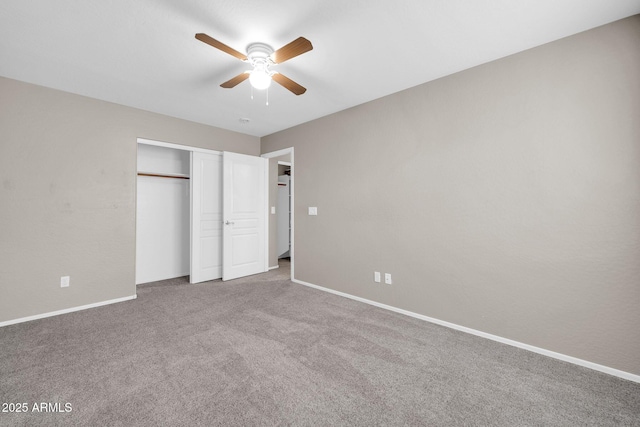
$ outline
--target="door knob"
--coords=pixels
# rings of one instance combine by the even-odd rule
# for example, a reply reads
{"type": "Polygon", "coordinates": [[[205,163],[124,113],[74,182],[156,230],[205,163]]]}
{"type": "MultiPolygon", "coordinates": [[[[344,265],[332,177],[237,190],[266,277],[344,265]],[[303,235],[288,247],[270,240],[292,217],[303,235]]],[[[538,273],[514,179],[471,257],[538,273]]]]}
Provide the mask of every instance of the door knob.
{"type": "Polygon", "coordinates": [[[225,225],[233,225],[234,223],[235,222],[231,222],[227,220],[225,221],[225,225]]]}

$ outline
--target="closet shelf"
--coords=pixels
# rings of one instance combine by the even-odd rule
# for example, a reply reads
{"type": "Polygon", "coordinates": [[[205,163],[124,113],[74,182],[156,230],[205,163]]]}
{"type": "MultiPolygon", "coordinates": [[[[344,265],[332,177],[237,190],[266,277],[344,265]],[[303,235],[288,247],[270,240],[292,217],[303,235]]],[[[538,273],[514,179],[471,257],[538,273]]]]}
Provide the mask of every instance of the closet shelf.
{"type": "Polygon", "coordinates": [[[191,178],[188,175],[182,174],[160,173],[144,172],[138,172],[138,176],[158,177],[163,178],[187,179],[191,178]]]}

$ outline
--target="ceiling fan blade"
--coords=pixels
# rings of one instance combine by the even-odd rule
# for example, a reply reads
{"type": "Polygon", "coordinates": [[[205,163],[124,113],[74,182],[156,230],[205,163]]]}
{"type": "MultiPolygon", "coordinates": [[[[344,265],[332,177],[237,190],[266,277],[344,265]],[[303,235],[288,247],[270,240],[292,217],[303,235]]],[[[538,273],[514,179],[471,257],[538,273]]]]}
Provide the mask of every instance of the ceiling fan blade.
{"type": "Polygon", "coordinates": [[[295,40],[275,51],[271,56],[274,63],[278,64],[300,55],[314,49],[310,41],[303,37],[300,37],[295,40]]]}
{"type": "Polygon", "coordinates": [[[300,95],[306,92],[306,88],[305,88],[287,77],[279,73],[275,73],[272,75],[272,79],[282,86],[290,91],[296,95],[300,95]]]}
{"type": "Polygon", "coordinates": [[[220,50],[233,56],[243,61],[247,61],[247,56],[217,40],[203,33],[199,33],[195,35],[195,38],[220,50]]]}
{"type": "Polygon", "coordinates": [[[221,84],[220,86],[224,88],[232,88],[234,87],[245,80],[249,78],[250,74],[249,72],[244,72],[221,84]]]}

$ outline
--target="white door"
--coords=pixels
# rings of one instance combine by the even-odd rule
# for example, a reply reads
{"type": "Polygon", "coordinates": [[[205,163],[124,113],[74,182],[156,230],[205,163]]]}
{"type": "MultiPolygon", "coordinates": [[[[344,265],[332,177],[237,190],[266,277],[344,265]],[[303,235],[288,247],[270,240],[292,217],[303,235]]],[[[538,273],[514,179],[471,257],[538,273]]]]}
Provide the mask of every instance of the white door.
{"type": "Polygon", "coordinates": [[[268,160],[264,158],[233,153],[223,152],[223,161],[223,281],[267,271],[266,241],[267,183],[266,175],[268,168],[268,160]]]}
{"type": "Polygon", "coordinates": [[[196,283],[221,278],[222,274],[222,161],[222,155],[197,152],[192,152],[191,171],[191,254],[190,283],[196,283]]]}

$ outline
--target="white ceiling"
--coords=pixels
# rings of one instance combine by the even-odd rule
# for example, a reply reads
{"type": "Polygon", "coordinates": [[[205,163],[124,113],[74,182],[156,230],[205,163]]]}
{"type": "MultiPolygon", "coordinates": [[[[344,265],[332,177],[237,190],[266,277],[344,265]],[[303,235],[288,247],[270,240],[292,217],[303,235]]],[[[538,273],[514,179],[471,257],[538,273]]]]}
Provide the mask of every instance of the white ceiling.
{"type": "Polygon", "coordinates": [[[490,61],[632,15],[640,13],[640,0],[273,0],[267,1],[243,0],[1,0],[0,5],[0,75],[24,81],[257,136],[262,136],[490,61]],[[247,69],[242,62],[195,39],[197,32],[203,32],[242,52],[249,43],[260,41],[278,48],[302,35],[313,43],[314,50],[273,68],[307,88],[306,94],[296,96],[274,83],[269,90],[269,106],[265,105],[265,92],[255,92],[254,101],[250,99],[250,83],[246,81],[233,89],[220,89],[219,84],[247,69]],[[250,123],[242,124],[239,118],[250,118],[250,123]]]}

